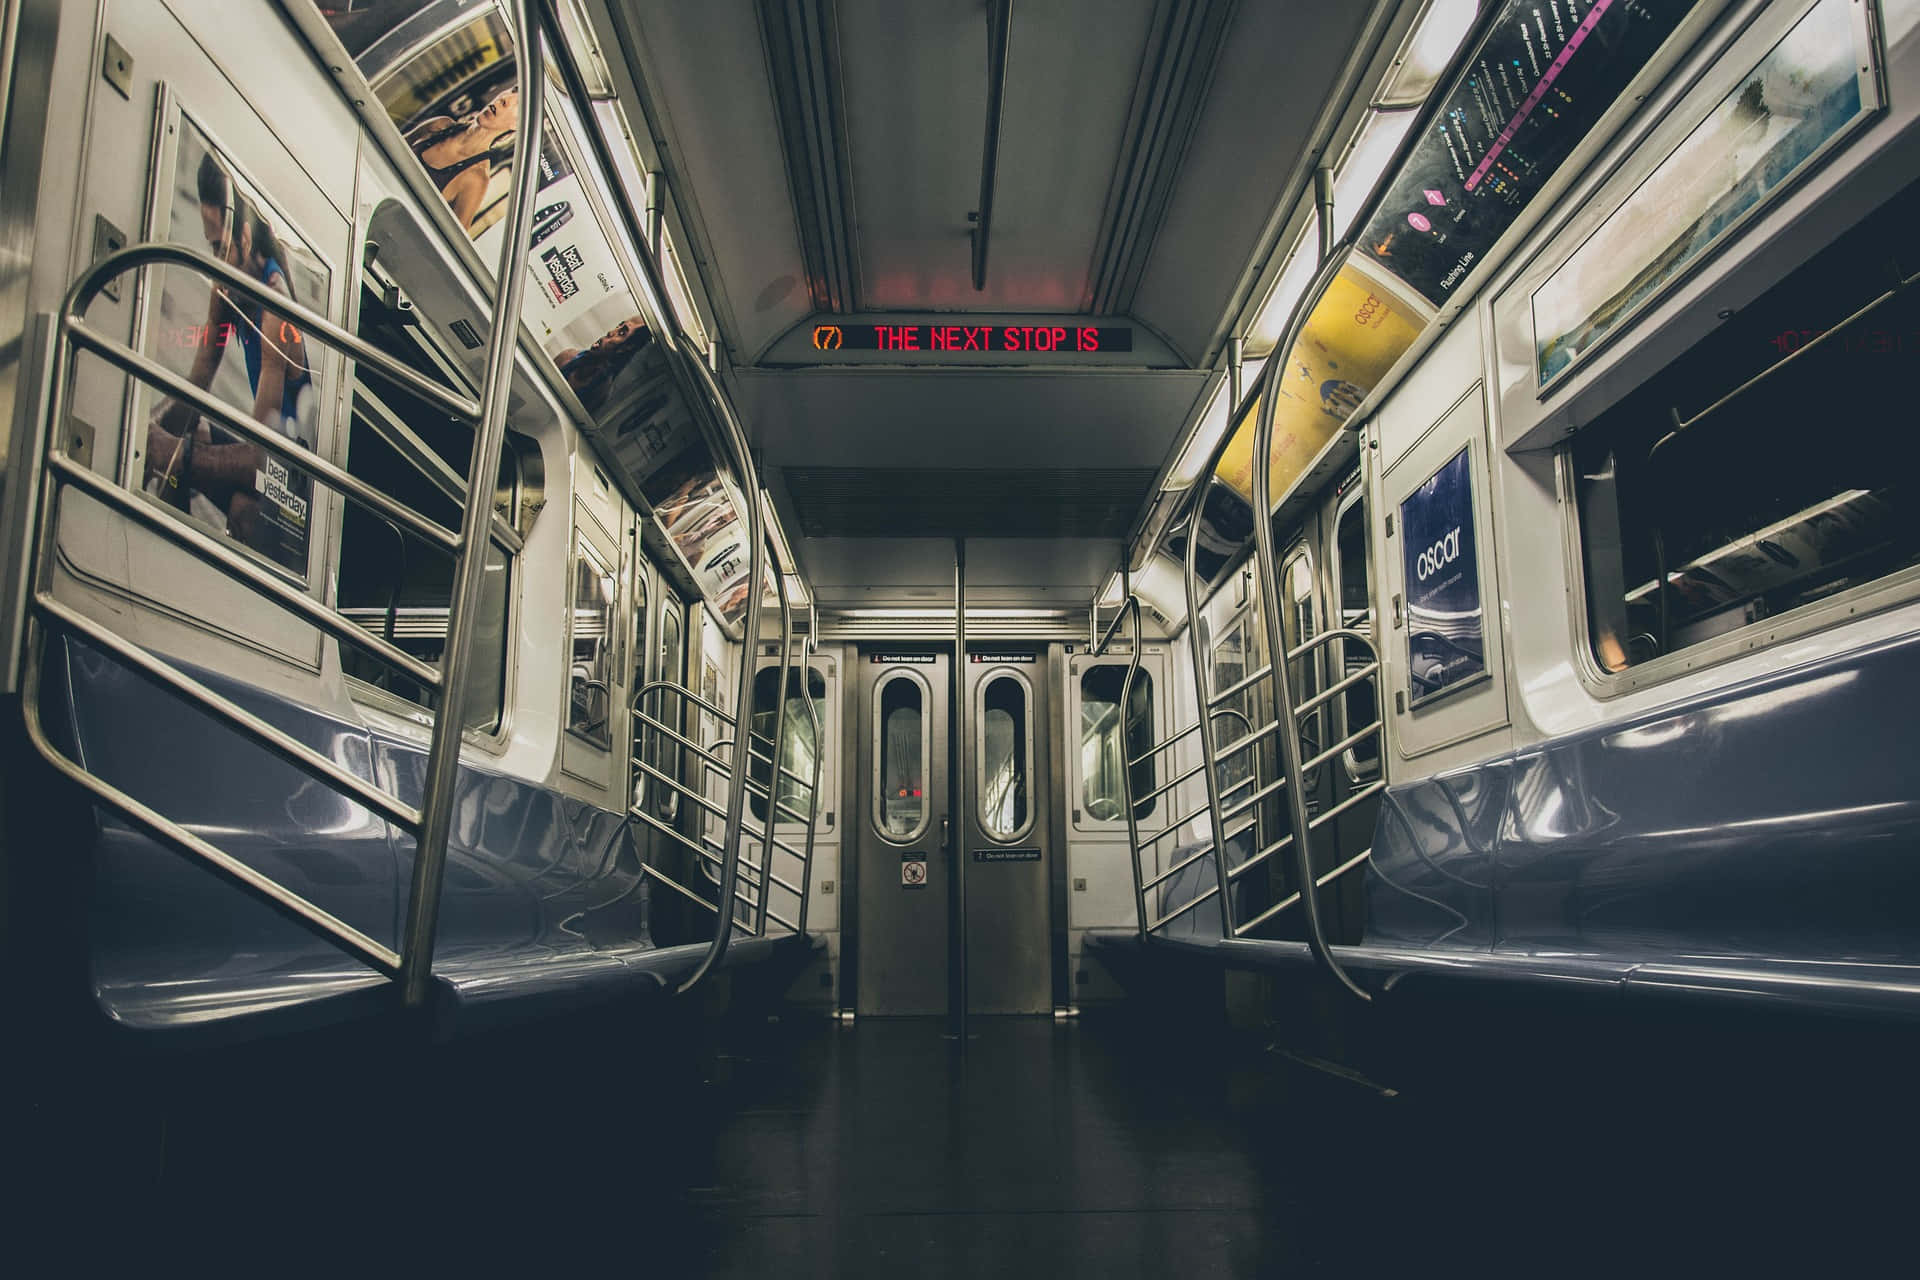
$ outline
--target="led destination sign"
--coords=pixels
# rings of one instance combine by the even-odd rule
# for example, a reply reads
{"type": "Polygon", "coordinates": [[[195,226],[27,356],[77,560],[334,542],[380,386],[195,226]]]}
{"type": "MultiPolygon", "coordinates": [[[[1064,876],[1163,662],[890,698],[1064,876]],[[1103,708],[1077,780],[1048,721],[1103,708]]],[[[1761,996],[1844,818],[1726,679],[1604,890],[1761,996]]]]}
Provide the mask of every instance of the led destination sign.
{"type": "Polygon", "coordinates": [[[810,340],[815,351],[892,351],[934,355],[982,352],[1069,355],[1133,351],[1133,332],[1130,327],[1033,324],[924,324],[824,323],[813,326],[810,340]]]}

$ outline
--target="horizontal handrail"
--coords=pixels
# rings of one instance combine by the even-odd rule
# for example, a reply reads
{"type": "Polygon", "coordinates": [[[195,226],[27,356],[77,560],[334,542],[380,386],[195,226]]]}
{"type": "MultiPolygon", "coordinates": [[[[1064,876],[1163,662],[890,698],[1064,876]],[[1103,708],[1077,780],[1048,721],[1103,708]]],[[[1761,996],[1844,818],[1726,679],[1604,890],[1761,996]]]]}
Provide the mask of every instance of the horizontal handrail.
{"type": "Polygon", "coordinates": [[[131,376],[166,391],[173,399],[185,400],[205,416],[273,454],[277,454],[331,488],[451,554],[459,548],[459,534],[426,517],[293,439],[238,411],[185,378],[136,351],[98,334],[77,317],[69,322],[69,336],[78,348],[91,351],[131,376]]]}
{"type": "Polygon", "coordinates": [[[1286,777],[1281,775],[1232,807],[1223,809],[1221,819],[1223,823],[1227,820],[1247,811],[1264,799],[1280,791],[1287,783],[1286,777]]]}
{"type": "Polygon", "coordinates": [[[1268,677],[1272,670],[1270,663],[1263,665],[1239,681],[1225,689],[1211,695],[1208,701],[1208,708],[1213,708],[1232,697],[1244,691],[1268,677]]]}
{"type": "Polygon", "coordinates": [[[1228,878],[1230,883],[1248,871],[1266,861],[1288,847],[1293,842],[1293,836],[1291,831],[1279,838],[1271,844],[1229,869],[1228,878]]]}
{"type": "Polygon", "coordinates": [[[729,727],[736,727],[737,722],[732,714],[674,681],[668,680],[655,680],[644,685],[636,698],[644,698],[647,694],[656,690],[662,690],[676,694],[713,714],[729,727]]]}
{"type": "Polygon", "coordinates": [[[1373,661],[1300,704],[1296,709],[1296,715],[1303,715],[1316,709],[1353,685],[1378,673],[1382,669],[1378,659],[1373,661]]]}
{"type": "Polygon", "coordinates": [[[1366,738],[1381,733],[1383,723],[1377,719],[1366,726],[1342,739],[1304,762],[1301,767],[1303,771],[1311,769],[1341,753],[1366,738]]]}
{"type": "MultiPolygon", "coordinates": [[[[1300,901],[1301,895],[1298,890],[1235,929],[1235,937],[1241,937],[1300,901]]],[[[1370,847],[1314,880],[1316,890],[1322,888],[1369,858],[1371,853],[1370,847]]]]}
{"type": "Polygon", "coordinates": [[[731,762],[723,759],[668,725],[636,708],[633,714],[647,725],[672,739],[718,771],[730,774],[732,766],[731,762]]]}
{"type": "Polygon", "coordinates": [[[1204,761],[1140,797],[1134,804],[1145,804],[1201,774],[1209,765],[1204,761]]]}
{"type": "Polygon", "coordinates": [[[470,422],[480,419],[481,404],[450,390],[291,297],[271,289],[231,265],[195,248],[166,242],[145,242],[108,254],[83,272],[69,289],[62,307],[63,328],[72,333],[72,326],[113,278],[136,268],[158,265],[175,265],[190,268],[212,277],[275,314],[299,324],[302,338],[315,337],[355,359],[356,371],[367,369],[448,414],[470,422]]]}
{"type": "Polygon", "coordinates": [[[1296,660],[1314,649],[1327,646],[1336,641],[1362,644],[1378,659],[1372,637],[1367,633],[1351,628],[1336,628],[1324,631],[1304,641],[1299,645],[1288,651],[1286,657],[1289,662],[1296,660]]]}
{"type": "Polygon", "coordinates": [[[1387,783],[1383,780],[1376,780],[1310,820],[1309,825],[1310,829],[1318,827],[1341,813],[1385,789],[1387,783]]]}
{"type": "Polygon", "coordinates": [[[270,570],[152,502],[144,494],[134,495],[56,451],[45,458],[48,474],[56,483],[69,485],[200,558],[229,577],[254,590],[333,636],[362,650],[427,687],[438,689],[442,683],[439,669],[412,656],[297,589],[270,570]]]}
{"type": "Polygon", "coordinates": [[[1129,769],[1146,762],[1159,753],[1172,746],[1197,731],[1199,726],[1197,722],[1178,731],[1171,736],[1152,746],[1139,756],[1127,760],[1129,769]]]}
{"type": "Polygon", "coordinates": [[[1197,852],[1190,855],[1146,881],[1142,887],[1149,890],[1157,887],[1191,865],[1211,857],[1212,851],[1210,844],[1197,852]]]}
{"type": "Polygon", "coordinates": [[[1214,897],[1220,892],[1217,883],[1198,896],[1148,925],[1146,931],[1151,932],[1159,929],[1214,897]]]}

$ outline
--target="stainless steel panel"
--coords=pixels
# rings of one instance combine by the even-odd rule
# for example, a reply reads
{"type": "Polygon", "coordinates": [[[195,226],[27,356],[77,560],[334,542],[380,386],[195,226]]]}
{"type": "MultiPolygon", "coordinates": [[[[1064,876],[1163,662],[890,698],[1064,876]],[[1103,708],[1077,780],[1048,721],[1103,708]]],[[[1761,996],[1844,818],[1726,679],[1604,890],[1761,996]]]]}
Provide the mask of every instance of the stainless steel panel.
{"type": "Polygon", "coordinates": [[[1055,842],[1055,778],[1050,764],[1054,727],[1046,646],[1000,643],[971,651],[964,686],[968,711],[969,755],[978,775],[981,696],[986,683],[1009,673],[1025,680],[1032,747],[1028,759],[1028,811],[1016,837],[1002,841],[991,838],[981,824],[978,777],[969,789],[973,797],[963,823],[967,904],[967,948],[969,1012],[980,1014],[1045,1014],[1053,1008],[1053,959],[1050,889],[1052,863],[1063,854],[1055,842]],[[1031,655],[1027,662],[1009,662],[1001,659],[1031,655]],[[1036,851],[1037,857],[1018,856],[1018,851],[1036,851]]]}
{"type": "Polygon", "coordinates": [[[947,775],[950,656],[925,645],[859,650],[848,682],[857,687],[856,714],[850,737],[857,744],[849,804],[842,823],[854,847],[855,903],[852,908],[854,1007],[861,1016],[940,1015],[948,1011],[948,916],[950,840],[947,775]],[[916,831],[895,840],[881,834],[877,773],[881,689],[892,679],[912,680],[921,691],[927,766],[923,776],[925,819],[916,831]],[[913,861],[924,864],[924,883],[908,884],[904,868],[913,861]]]}

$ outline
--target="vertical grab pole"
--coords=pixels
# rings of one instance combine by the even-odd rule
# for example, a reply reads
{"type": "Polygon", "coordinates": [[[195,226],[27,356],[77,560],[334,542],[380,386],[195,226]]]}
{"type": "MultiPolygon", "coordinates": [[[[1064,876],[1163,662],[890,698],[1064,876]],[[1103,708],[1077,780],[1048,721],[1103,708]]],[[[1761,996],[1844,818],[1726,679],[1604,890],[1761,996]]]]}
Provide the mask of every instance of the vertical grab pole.
{"type": "Polygon", "coordinates": [[[1194,484],[1195,497],[1190,498],[1183,576],[1189,627],[1189,648],[1197,695],[1199,721],[1196,731],[1202,754],[1202,774],[1207,797],[1210,839],[1213,847],[1224,939],[1232,937],[1234,927],[1228,902],[1230,886],[1222,828],[1221,807],[1207,672],[1200,641],[1201,616],[1196,564],[1199,530],[1206,488],[1212,481],[1211,467],[1194,484]]]}
{"type": "MultiPolygon", "coordinates": [[[[786,716],[788,681],[791,677],[791,645],[793,632],[790,600],[783,573],[776,557],[772,557],[778,602],[780,607],[782,634],[773,741],[770,750],[769,786],[767,800],[767,817],[764,823],[760,891],[754,928],[756,935],[764,938],[772,884],[774,844],[779,816],[779,793],[781,782],[781,754],[786,716]]],[[[746,725],[746,740],[751,743],[752,732],[750,718],[746,725]]],[[[747,661],[752,662],[752,642],[748,643],[747,661]]]]}
{"type": "MultiPolygon", "coordinates": [[[[1126,807],[1125,813],[1133,862],[1137,920],[1140,936],[1145,940],[1148,915],[1146,906],[1145,871],[1141,861],[1141,846],[1138,817],[1133,789],[1133,763],[1128,734],[1128,717],[1135,680],[1140,668],[1143,639],[1139,603],[1130,590],[1130,574],[1123,564],[1123,589],[1127,598],[1123,608],[1132,610],[1132,656],[1122,685],[1119,710],[1123,791],[1126,807]]],[[[1149,744],[1149,752],[1156,750],[1156,744],[1149,744]]],[[[1170,794],[1168,804],[1175,802],[1170,794]]]]}
{"type": "Polygon", "coordinates": [[[807,917],[812,885],[811,875],[816,831],[819,819],[819,793],[824,745],[821,719],[810,690],[811,677],[810,656],[814,650],[815,629],[810,620],[810,629],[801,651],[801,688],[812,731],[813,764],[809,786],[808,821],[803,849],[800,904],[796,922],[796,933],[806,934],[807,917]]]}
{"type": "Polygon", "coordinates": [[[950,878],[949,937],[949,1032],[963,1044],[967,1035],[968,993],[966,918],[966,827],[970,812],[966,805],[966,734],[964,730],[967,646],[965,612],[965,539],[955,538],[954,651],[949,714],[949,811],[952,816],[948,825],[950,878]]]}
{"type": "Polygon", "coordinates": [[[472,638],[490,545],[493,497],[499,461],[504,449],[510,390],[526,276],[524,262],[531,231],[539,171],[538,155],[543,129],[544,54],[534,0],[515,0],[513,10],[516,74],[521,109],[508,218],[497,273],[485,372],[479,395],[480,411],[469,468],[456,575],[450,592],[447,641],[442,657],[440,697],[433,724],[425,776],[422,812],[401,949],[401,996],[406,1007],[420,1007],[428,993],[463,734],[463,707],[472,638]]]}
{"type": "Polygon", "coordinates": [[[1278,373],[1285,365],[1302,328],[1310,305],[1325,291],[1333,265],[1332,170],[1322,167],[1314,174],[1320,262],[1315,281],[1296,306],[1285,333],[1263,371],[1263,385],[1252,450],[1255,548],[1260,578],[1261,611],[1267,635],[1277,723],[1276,734],[1281,750],[1293,836],[1293,850],[1308,943],[1316,961],[1362,1002],[1372,998],[1355,983],[1329,951],[1320,915],[1301,760],[1301,746],[1288,678],[1277,552],[1273,530],[1270,464],[1278,373]]]}

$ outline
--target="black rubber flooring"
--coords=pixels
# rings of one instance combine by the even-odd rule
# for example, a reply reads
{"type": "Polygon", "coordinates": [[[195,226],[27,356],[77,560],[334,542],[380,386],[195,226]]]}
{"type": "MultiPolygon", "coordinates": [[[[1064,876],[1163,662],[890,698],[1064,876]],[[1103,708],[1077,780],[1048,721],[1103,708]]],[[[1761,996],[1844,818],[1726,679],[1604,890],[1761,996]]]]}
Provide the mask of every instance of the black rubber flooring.
{"type": "Polygon", "coordinates": [[[1684,1006],[1619,1021],[1561,1001],[1507,1002],[1482,994],[1429,1004],[1402,990],[1391,1007],[1362,1011],[1280,1006],[1231,1030],[1204,997],[1128,1005],[1070,1020],[976,1019],[964,1044],[936,1020],[831,1022],[817,1015],[639,1018],[615,1011],[442,1046],[291,1042],[176,1060],[93,1054],[7,1092],[1,1271],[22,1275],[83,1270],[117,1252],[206,1273],[280,1274],[318,1264],[427,1267],[433,1274],[581,1274],[679,1278],[1090,1277],[1749,1275],[1911,1274],[1906,1225],[1917,1186],[1913,1035],[1834,1023],[1718,1018],[1684,1006]]]}

